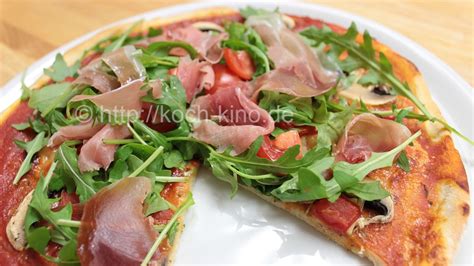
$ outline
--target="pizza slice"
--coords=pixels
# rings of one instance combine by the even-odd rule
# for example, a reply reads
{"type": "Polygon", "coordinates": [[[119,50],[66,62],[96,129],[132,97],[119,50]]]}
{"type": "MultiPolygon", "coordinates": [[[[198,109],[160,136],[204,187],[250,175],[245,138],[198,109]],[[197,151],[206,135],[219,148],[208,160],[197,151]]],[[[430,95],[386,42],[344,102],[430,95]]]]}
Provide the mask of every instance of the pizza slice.
{"type": "MultiPolygon", "coordinates": [[[[67,64],[62,55],[58,54],[52,66],[44,71],[46,75],[34,85],[34,90],[24,87],[22,99],[2,114],[1,190],[2,220],[1,246],[2,262],[11,265],[68,264],[97,265],[114,264],[127,265],[168,264],[172,262],[178,239],[184,227],[183,213],[193,204],[191,189],[200,163],[193,159],[194,151],[192,147],[172,143],[170,139],[189,135],[189,128],[185,120],[176,121],[169,115],[186,109],[186,92],[177,78],[166,74],[178,61],[177,57],[163,57],[164,62],[146,64],[145,59],[139,60],[140,50],[126,43],[137,40],[126,31],[94,44],[74,63],[67,64]]],[[[143,35],[143,39],[150,37],[151,31],[143,35]]],[[[65,57],[76,51],[72,50],[65,57]]]]}
{"type": "Polygon", "coordinates": [[[113,263],[134,264],[165,264],[171,261],[183,225],[182,214],[192,204],[191,185],[201,162],[210,168],[216,177],[230,184],[234,194],[240,185],[308,223],[339,244],[377,264],[445,264],[451,261],[469,213],[469,190],[465,171],[448,131],[459,134],[443,120],[415,66],[385,46],[373,40],[369,33],[359,34],[355,25],[346,29],[314,19],[249,8],[237,12],[233,9],[217,8],[175,17],[122,26],[101,33],[57,58],[32,90],[24,86],[22,100],[2,114],[1,193],[2,257],[10,264],[49,264],[80,263],[85,265],[113,263]]]}

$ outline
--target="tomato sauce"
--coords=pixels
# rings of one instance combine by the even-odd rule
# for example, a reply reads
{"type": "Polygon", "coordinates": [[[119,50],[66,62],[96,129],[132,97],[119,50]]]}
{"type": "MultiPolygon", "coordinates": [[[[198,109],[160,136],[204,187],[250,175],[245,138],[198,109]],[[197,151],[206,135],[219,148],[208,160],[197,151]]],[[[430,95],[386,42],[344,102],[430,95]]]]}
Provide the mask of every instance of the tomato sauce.
{"type": "Polygon", "coordinates": [[[13,141],[17,139],[24,141],[29,141],[34,137],[34,133],[30,131],[25,131],[19,132],[12,127],[13,124],[25,122],[32,116],[32,111],[28,106],[26,102],[21,102],[11,108],[0,123],[0,130],[1,134],[0,143],[0,219],[0,254],[1,260],[0,264],[9,265],[21,265],[44,264],[44,260],[37,254],[31,250],[19,252],[12,248],[8,240],[6,234],[6,227],[10,219],[15,213],[18,206],[26,195],[35,187],[38,180],[38,166],[40,163],[40,159],[35,159],[33,169],[23,177],[17,185],[13,185],[13,180],[26,154],[22,149],[18,148],[13,141]]]}

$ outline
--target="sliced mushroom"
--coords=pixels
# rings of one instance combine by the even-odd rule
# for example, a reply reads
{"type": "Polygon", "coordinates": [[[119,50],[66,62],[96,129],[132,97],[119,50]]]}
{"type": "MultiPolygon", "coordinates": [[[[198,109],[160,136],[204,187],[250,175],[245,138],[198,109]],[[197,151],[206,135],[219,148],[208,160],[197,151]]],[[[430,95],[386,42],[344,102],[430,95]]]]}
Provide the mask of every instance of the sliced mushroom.
{"type": "Polygon", "coordinates": [[[282,19],[285,24],[289,29],[293,29],[295,27],[295,23],[294,19],[286,15],[282,14],[282,19]]]}
{"type": "Polygon", "coordinates": [[[394,102],[396,100],[396,96],[390,93],[390,88],[384,85],[380,85],[374,86],[375,85],[368,86],[364,86],[358,83],[358,81],[365,71],[361,70],[350,73],[355,76],[353,84],[345,88],[341,87],[339,88],[338,93],[339,95],[352,100],[362,100],[365,104],[374,105],[382,105],[388,103],[394,102]]]}
{"type": "Polygon", "coordinates": [[[205,22],[196,22],[192,24],[192,26],[202,31],[209,31],[224,32],[225,30],[223,27],[217,24],[212,22],[208,22],[204,21],[205,22]]]}
{"type": "Polygon", "coordinates": [[[357,228],[361,229],[370,224],[379,223],[387,223],[393,220],[394,214],[394,204],[393,200],[391,196],[390,196],[383,199],[375,201],[368,201],[364,202],[364,207],[375,211],[377,215],[370,217],[362,217],[357,220],[348,230],[348,234],[352,234],[357,228]]]}
{"type": "Polygon", "coordinates": [[[6,234],[8,239],[10,243],[16,250],[21,251],[25,248],[27,243],[25,230],[24,229],[25,220],[28,207],[32,199],[33,191],[29,192],[18,207],[14,216],[10,220],[7,225],[6,230],[6,234]]]}

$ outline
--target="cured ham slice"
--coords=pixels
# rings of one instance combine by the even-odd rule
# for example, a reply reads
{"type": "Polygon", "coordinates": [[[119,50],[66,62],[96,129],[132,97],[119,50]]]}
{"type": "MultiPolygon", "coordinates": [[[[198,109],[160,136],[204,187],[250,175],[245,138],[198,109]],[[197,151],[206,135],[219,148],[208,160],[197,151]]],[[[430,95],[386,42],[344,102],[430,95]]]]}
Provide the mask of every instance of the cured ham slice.
{"type": "Polygon", "coordinates": [[[157,236],[152,226],[146,219],[144,215],[143,203],[147,195],[151,192],[152,184],[149,178],[143,177],[135,177],[131,178],[125,178],[102,189],[89,200],[85,204],[78,235],[78,254],[80,259],[81,265],[139,265],[142,261],[153,244],[157,236]]]}
{"type": "Polygon", "coordinates": [[[144,84],[142,80],[135,80],[115,90],[105,93],[98,95],[77,95],[70,100],[73,101],[90,100],[104,111],[111,113],[121,113],[124,111],[133,111],[138,113],[141,109],[142,104],[141,97],[145,96],[148,91],[141,89],[144,84]]]}
{"type": "Polygon", "coordinates": [[[134,46],[128,45],[110,53],[105,54],[100,57],[96,58],[78,71],[79,77],[73,82],[76,84],[83,84],[91,86],[97,89],[99,92],[104,93],[108,92],[133,81],[139,79],[143,80],[146,75],[145,67],[137,60],[133,54],[136,50],[134,46]],[[104,63],[108,65],[116,75],[115,77],[107,73],[103,66],[104,63]]]}
{"type": "MultiPolygon", "coordinates": [[[[222,59],[223,51],[219,43],[227,37],[227,33],[212,34],[209,32],[203,32],[190,25],[188,26],[166,30],[162,35],[148,39],[148,40],[138,43],[138,46],[146,46],[154,42],[165,41],[180,41],[188,43],[196,49],[202,59],[212,64],[216,64],[222,59]]],[[[182,56],[186,56],[187,52],[183,49],[179,48],[175,48],[170,51],[171,55],[182,56]]]]}
{"type": "Polygon", "coordinates": [[[102,60],[110,67],[117,77],[120,83],[124,85],[138,79],[144,79],[146,76],[146,71],[142,64],[136,59],[133,53],[137,51],[133,45],[128,45],[109,53],[102,56],[102,60]]]}
{"type": "Polygon", "coordinates": [[[79,154],[78,165],[80,171],[84,172],[97,170],[101,168],[107,169],[110,164],[114,159],[114,155],[118,145],[104,144],[102,139],[121,139],[126,138],[130,136],[130,132],[125,125],[118,126],[114,126],[107,124],[82,146],[79,154]]]}
{"type": "Polygon", "coordinates": [[[215,80],[214,72],[210,63],[206,62],[199,62],[199,59],[192,60],[188,57],[182,57],[177,68],[177,72],[176,74],[185,89],[186,93],[187,102],[191,102],[196,95],[204,89],[210,89],[214,84],[214,78],[215,80]]]}
{"type": "Polygon", "coordinates": [[[247,19],[246,24],[254,28],[259,34],[264,42],[268,47],[268,55],[275,65],[275,69],[259,78],[256,83],[254,95],[261,90],[271,90],[278,91],[300,97],[316,96],[322,94],[334,86],[338,76],[337,72],[331,71],[324,68],[317,54],[304,41],[301,36],[287,28],[278,13],[265,15],[252,16],[247,19]],[[300,81],[292,86],[292,82],[288,81],[288,77],[294,80],[298,79],[300,81]],[[284,77],[280,76],[284,73],[284,77]]]}
{"type": "Polygon", "coordinates": [[[239,154],[243,152],[260,136],[268,134],[272,132],[274,128],[274,121],[268,113],[245,96],[239,88],[218,90],[215,94],[199,97],[193,102],[188,112],[188,117],[193,123],[194,132],[192,136],[202,141],[215,146],[221,151],[229,146],[233,147],[233,154],[239,154]]]}
{"type": "Polygon", "coordinates": [[[222,59],[223,52],[220,46],[220,42],[227,37],[227,33],[220,33],[216,35],[212,34],[209,32],[203,32],[196,28],[192,26],[188,26],[186,27],[180,28],[167,32],[167,36],[172,40],[176,40],[186,42],[190,44],[198,51],[202,58],[209,62],[213,64],[217,63],[222,59]]]}
{"type": "Polygon", "coordinates": [[[149,86],[151,87],[152,92],[152,96],[155,98],[160,98],[162,95],[162,84],[161,80],[157,79],[149,82],[149,86]]]}
{"type": "Polygon", "coordinates": [[[82,84],[91,86],[97,89],[100,93],[105,93],[120,87],[120,84],[116,78],[98,69],[98,68],[94,66],[102,62],[99,60],[92,63],[86,67],[78,71],[80,76],[74,81],[74,84],[82,84]]]}
{"type": "Polygon", "coordinates": [[[399,123],[389,120],[380,118],[372,114],[366,113],[354,117],[346,126],[344,134],[338,142],[335,151],[336,159],[340,161],[346,161],[350,163],[358,163],[367,160],[373,152],[386,152],[391,150],[398,146],[405,141],[411,136],[410,130],[405,126],[399,123]]]}
{"type": "Polygon", "coordinates": [[[81,140],[88,139],[95,135],[104,125],[99,123],[95,123],[92,121],[87,122],[81,123],[77,125],[66,126],[61,128],[55,133],[51,137],[48,144],[49,147],[55,147],[61,145],[64,141],[71,140],[81,140]]]}

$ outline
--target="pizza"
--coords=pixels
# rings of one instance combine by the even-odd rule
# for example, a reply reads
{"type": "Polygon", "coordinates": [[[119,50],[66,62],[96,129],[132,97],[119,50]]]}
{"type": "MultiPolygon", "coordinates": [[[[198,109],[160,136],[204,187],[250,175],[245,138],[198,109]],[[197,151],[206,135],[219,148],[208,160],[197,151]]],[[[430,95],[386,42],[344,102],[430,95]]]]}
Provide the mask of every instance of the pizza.
{"type": "Polygon", "coordinates": [[[1,115],[0,185],[1,189],[0,247],[2,263],[9,265],[73,264],[92,265],[151,265],[172,263],[179,238],[184,226],[184,213],[194,203],[191,191],[199,166],[209,167],[216,178],[230,185],[230,195],[245,189],[302,220],[333,241],[378,265],[449,264],[454,256],[470,211],[468,182],[464,166],[451,138],[451,132],[473,143],[443,120],[416,66],[386,46],[373,39],[368,31],[360,33],[354,23],[347,29],[318,19],[247,7],[243,9],[214,8],[174,17],[143,21],[106,30],[62,55],[58,53],[53,64],[35,84],[28,86],[22,83],[22,98],[1,115]]]}

